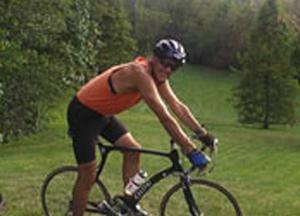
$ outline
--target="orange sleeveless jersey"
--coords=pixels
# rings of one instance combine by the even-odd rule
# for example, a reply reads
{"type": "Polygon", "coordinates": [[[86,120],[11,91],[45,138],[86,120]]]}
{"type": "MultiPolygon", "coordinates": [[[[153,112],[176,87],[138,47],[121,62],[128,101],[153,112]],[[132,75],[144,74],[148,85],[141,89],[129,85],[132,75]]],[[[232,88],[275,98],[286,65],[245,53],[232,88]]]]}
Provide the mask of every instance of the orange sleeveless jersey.
{"type": "MultiPolygon", "coordinates": [[[[114,67],[105,71],[101,74],[92,79],[79,90],[76,95],[78,99],[82,104],[91,109],[103,115],[111,115],[119,113],[133,106],[139,102],[141,98],[140,92],[127,93],[123,94],[116,94],[112,93],[109,85],[108,80],[111,74],[118,71],[118,67],[114,67]]],[[[135,63],[136,62],[143,65],[146,68],[148,68],[148,62],[144,57],[139,57],[135,59],[135,63]]]]}

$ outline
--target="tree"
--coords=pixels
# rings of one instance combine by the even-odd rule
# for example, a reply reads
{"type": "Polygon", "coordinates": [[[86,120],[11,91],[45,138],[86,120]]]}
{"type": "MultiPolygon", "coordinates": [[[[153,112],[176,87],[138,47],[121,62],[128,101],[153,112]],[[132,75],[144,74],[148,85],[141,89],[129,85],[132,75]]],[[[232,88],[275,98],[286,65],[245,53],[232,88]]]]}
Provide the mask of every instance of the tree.
{"type": "Polygon", "coordinates": [[[298,35],[297,37],[296,48],[292,58],[293,65],[295,66],[297,72],[295,76],[296,80],[298,80],[298,84],[300,85],[300,2],[296,0],[292,0],[294,1],[287,1],[287,3],[289,7],[289,11],[291,14],[291,16],[289,17],[294,27],[297,31],[298,35]]]}
{"type": "Polygon", "coordinates": [[[249,26],[252,26],[254,19],[252,18],[255,14],[255,8],[251,5],[249,1],[227,0],[220,4],[219,5],[218,15],[217,15],[215,21],[209,26],[213,26],[215,32],[214,36],[213,45],[214,49],[211,54],[206,57],[206,62],[216,68],[227,68],[230,66],[238,66],[236,55],[244,46],[244,41],[246,37],[249,32],[249,26]]]}
{"type": "Polygon", "coordinates": [[[148,8],[144,5],[142,1],[139,1],[136,7],[137,7],[137,17],[138,22],[136,23],[136,27],[135,36],[138,42],[139,52],[145,54],[146,54],[152,51],[153,45],[154,45],[156,41],[162,37],[163,32],[170,20],[170,16],[164,12],[156,9],[157,8],[148,8]]]}
{"type": "Polygon", "coordinates": [[[241,80],[234,92],[235,99],[235,106],[238,110],[239,114],[239,118],[242,123],[261,123],[264,128],[269,128],[270,124],[293,124],[295,120],[296,83],[293,79],[294,73],[294,69],[291,65],[291,56],[294,50],[295,33],[284,16],[284,12],[276,0],[267,0],[264,4],[259,12],[256,25],[252,31],[245,52],[241,54],[239,59],[242,66],[242,75],[241,80]]]}
{"type": "MultiPolygon", "coordinates": [[[[235,0],[218,1],[204,0],[174,0],[170,1],[162,0],[135,0],[137,13],[135,36],[138,42],[139,52],[146,53],[150,51],[155,41],[160,38],[167,37],[173,38],[182,41],[189,53],[189,62],[193,63],[209,65],[214,67],[225,68],[236,62],[236,54],[243,46],[245,36],[252,22],[256,7],[247,1],[235,0]]],[[[132,15],[132,4],[133,0],[124,0],[125,7],[132,15]]]]}
{"type": "Polygon", "coordinates": [[[69,85],[76,86],[85,82],[99,70],[112,65],[130,59],[135,46],[130,34],[131,30],[129,21],[119,6],[121,2],[114,0],[100,1],[92,0],[87,1],[73,0],[2,0],[0,4],[0,96],[0,135],[5,143],[12,139],[41,130],[45,125],[49,109],[69,85]]]}
{"type": "Polygon", "coordinates": [[[136,42],[132,35],[132,27],[129,18],[126,13],[123,9],[120,1],[112,0],[107,0],[103,2],[100,2],[96,0],[91,0],[91,19],[97,23],[97,28],[101,31],[100,38],[102,44],[96,57],[97,61],[98,71],[100,72],[104,70],[113,65],[124,62],[132,60],[133,55],[136,53],[136,42]]]}
{"type": "Polygon", "coordinates": [[[2,134],[4,142],[8,142],[11,138],[20,136],[35,132],[43,128],[47,110],[62,90],[63,82],[62,76],[64,71],[64,64],[60,58],[62,40],[57,37],[64,26],[60,15],[53,6],[56,2],[28,0],[22,1],[13,1],[7,0],[0,3],[1,18],[0,19],[0,28],[2,31],[0,37],[1,44],[0,57],[1,61],[0,70],[0,82],[2,86],[2,94],[0,104],[0,133],[2,134]]]}
{"type": "Polygon", "coordinates": [[[296,43],[295,50],[292,56],[292,63],[296,70],[296,72],[294,76],[294,77],[298,82],[299,86],[300,84],[300,33],[299,31],[298,36],[296,43]]]}
{"type": "Polygon", "coordinates": [[[81,85],[85,83],[96,73],[97,69],[97,57],[103,44],[100,38],[101,37],[102,29],[98,29],[97,22],[91,18],[91,6],[90,1],[73,0],[71,4],[67,7],[63,8],[65,16],[65,20],[66,30],[64,33],[64,37],[67,38],[67,46],[65,47],[65,51],[68,57],[69,66],[69,70],[66,74],[65,79],[66,79],[76,86],[79,84],[81,85]]]}

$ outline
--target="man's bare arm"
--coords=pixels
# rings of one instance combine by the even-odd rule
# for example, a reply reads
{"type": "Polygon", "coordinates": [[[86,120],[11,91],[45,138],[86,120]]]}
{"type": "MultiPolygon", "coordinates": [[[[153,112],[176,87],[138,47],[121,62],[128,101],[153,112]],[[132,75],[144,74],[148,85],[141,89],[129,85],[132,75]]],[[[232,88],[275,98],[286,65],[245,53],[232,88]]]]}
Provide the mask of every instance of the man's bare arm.
{"type": "Polygon", "coordinates": [[[168,105],[182,123],[193,131],[198,134],[205,134],[208,132],[201,125],[198,121],[194,116],[188,107],[184,103],[180,101],[171,88],[169,84],[170,83],[166,81],[164,84],[160,85],[159,90],[160,93],[163,98],[168,105]]]}
{"type": "Polygon", "coordinates": [[[160,121],[169,134],[176,142],[180,144],[184,153],[188,153],[197,147],[189,138],[184,132],[180,126],[174,118],[170,113],[167,108],[160,96],[156,86],[152,78],[146,72],[136,71],[134,76],[132,76],[134,80],[133,81],[137,87],[146,103],[154,112],[158,117],[160,121]]]}

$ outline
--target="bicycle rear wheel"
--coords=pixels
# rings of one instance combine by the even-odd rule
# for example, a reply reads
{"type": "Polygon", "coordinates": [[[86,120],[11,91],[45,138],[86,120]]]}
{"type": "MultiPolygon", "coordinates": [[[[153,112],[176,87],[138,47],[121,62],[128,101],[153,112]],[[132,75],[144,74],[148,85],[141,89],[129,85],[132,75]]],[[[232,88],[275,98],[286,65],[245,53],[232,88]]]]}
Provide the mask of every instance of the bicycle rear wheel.
{"type": "MultiPolygon", "coordinates": [[[[201,213],[194,213],[194,215],[200,216],[218,216],[222,215],[227,216],[242,216],[242,213],[237,201],[230,192],[220,185],[216,183],[205,180],[199,179],[191,179],[190,189],[194,198],[196,206],[196,209],[199,209],[201,213]]],[[[174,186],[165,194],[161,203],[160,208],[161,216],[180,216],[193,215],[190,211],[186,200],[183,191],[184,185],[180,183],[174,186]]]]}
{"type": "MultiPolygon", "coordinates": [[[[77,176],[78,172],[78,168],[73,166],[65,166],[57,169],[50,173],[46,178],[42,186],[41,191],[41,200],[44,213],[47,216],[67,216],[71,211],[72,192],[77,176]]],[[[87,209],[94,209],[92,207],[101,202],[103,199],[110,200],[110,196],[107,190],[101,181],[97,180],[91,191],[89,195],[89,204],[87,209]]],[[[91,212],[84,215],[94,215],[91,212]]]]}

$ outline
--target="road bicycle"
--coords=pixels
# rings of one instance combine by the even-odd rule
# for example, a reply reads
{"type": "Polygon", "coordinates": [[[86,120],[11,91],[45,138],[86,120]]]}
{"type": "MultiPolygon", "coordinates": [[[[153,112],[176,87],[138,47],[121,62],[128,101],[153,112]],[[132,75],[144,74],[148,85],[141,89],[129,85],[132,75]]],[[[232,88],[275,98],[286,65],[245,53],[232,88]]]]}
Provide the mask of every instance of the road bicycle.
{"type": "MultiPolygon", "coordinates": [[[[96,182],[91,191],[85,215],[104,215],[99,209],[99,204],[105,200],[114,210],[107,215],[120,216],[115,208],[126,207],[128,216],[133,216],[136,214],[132,210],[150,190],[162,180],[172,175],[178,178],[178,182],[167,191],[161,200],[159,208],[159,215],[164,216],[183,216],[187,215],[198,216],[242,216],[242,211],[235,197],[224,187],[217,183],[199,177],[194,178],[190,175],[197,169],[194,167],[184,168],[181,161],[181,156],[176,146],[175,142],[171,141],[171,148],[169,152],[164,152],[146,149],[136,149],[106,145],[98,142],[101,158],[97,168],[97,175],[96,182]],[[142,154],[148,154],[169,159],[171,165],[148,178],[130,198],[125,198],[121,196],[112,197],[108,189],[100,178],[110,153],[115,151],[124,152],[138,152],[142,154]]],[[[72,203],[72,190],[77,176],[78,168],[75,166],[63,166],[52,171],[46,178],[43,183],[41,190],[41,200],[43,210],[46,216],[66,216],[71,215],[72,203]]],[[[202,146],[201,150],[204,152],[209,148],[202,146]]]]}

